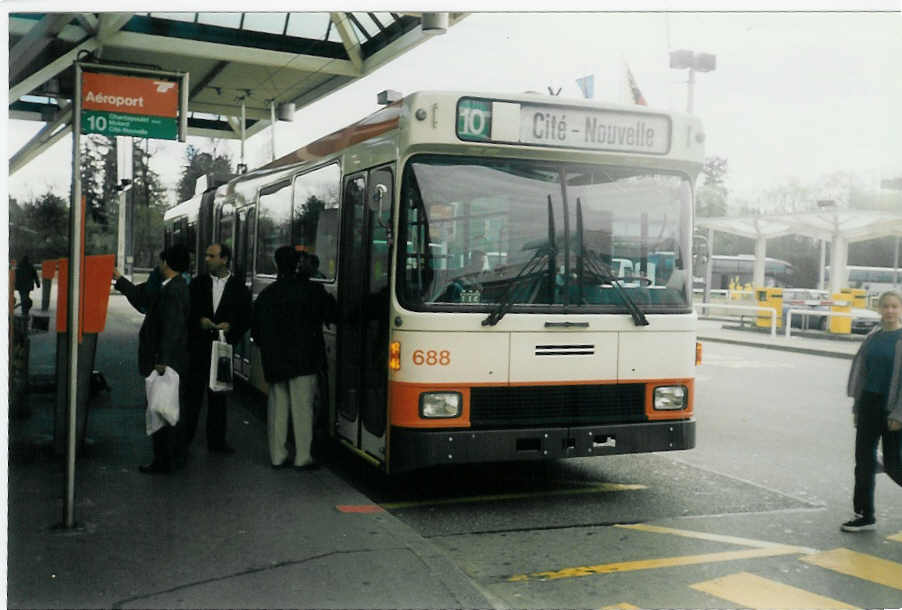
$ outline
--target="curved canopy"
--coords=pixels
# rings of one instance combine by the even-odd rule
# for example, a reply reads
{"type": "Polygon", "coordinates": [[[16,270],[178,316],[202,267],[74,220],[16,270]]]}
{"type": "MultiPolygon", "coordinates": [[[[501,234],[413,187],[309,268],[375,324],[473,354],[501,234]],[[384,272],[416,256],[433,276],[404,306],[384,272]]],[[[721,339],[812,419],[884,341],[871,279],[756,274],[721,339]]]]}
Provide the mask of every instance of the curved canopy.
{"type": "Polygon", "coordinates": [[[832,209],[818,211],[790,214],[741,217],[718,217],[696,218],[696,227],[705,228],[755,239],[768,239],[793,234],[829,241],[838,236],[851,243],[902,233],[902,213],[885,211],[840,209],[832,209]]]}
{"type": "Polygon", "coordinates": [[[245,134],[246,138],[271,124],[271,105],[301,108],[366,75],[464,18],[466,13],[325,12],[209,13],[9,13],[9,118],[45,122],[45,128],[10,160],[10,174],[72,130],[73,61],[79,58],[189,73],[188,135],[239,138],[242,101],[245,107],[245,134]]]}

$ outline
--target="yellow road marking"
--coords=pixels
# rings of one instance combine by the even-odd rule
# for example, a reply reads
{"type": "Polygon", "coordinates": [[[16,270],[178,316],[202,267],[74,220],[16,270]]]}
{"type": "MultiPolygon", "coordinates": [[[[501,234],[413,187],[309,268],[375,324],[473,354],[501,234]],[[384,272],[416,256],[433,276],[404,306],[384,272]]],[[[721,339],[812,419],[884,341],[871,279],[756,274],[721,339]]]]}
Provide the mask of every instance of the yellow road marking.
{"type": "Polygon", "coordinates": [[[622,602],[617,604],[605,606],[599,610],[640,610],[640,607],[628,603],[622,602]]]}
{"type": "Polygon", "coordinates": [[[902,590],[902,564],[843,548],[839,548],[828,551],[802,557],[801,560],[824,568],[890,587],[902,590]]]}
{"type": "MultiPolygon", "coordinates": [[[[727,543],[742,546],[746,546],[758,548],[771,548],[776,547],[787,548],[787,545],[766,541],[695,531],[670,528],[645,524],[634,524],[628,525],[624,524],[615,526],[621,528],[654,533],[658,533],[674,535],[697,539],[727,543]]],[[[794,547],[801,553],[815,553],[816,550],[803,547],[794,547]]]]}
{"type": "Polygon", "coordinates": [[[647,489],[645,485],[635,484],[604,483],[583,488],[552,490],[545,492],[528,492],[449,498],[430,500],[386,503],[379,504],[384,508],[390,510],[416,507],[421,506],[430,506],[454,504],[477,503],[549,496],[588,494],[604,492],[625,491],[647,489]]]}
{"type": "Polygon", "coordinates": [[[899,541],[897,542],[902,542],[902,532],[899,532],[895,534],[887,537],[888,540],[899,541]]]}
{"type": "Polygon", "coordinates": [[[838,608],[855,608],[855,607],[833,599],[815,594],[801,589],[744,572],[690,585],[692,588],[729,601],[741,607],[760,608],[838,608]]]}
{"type": "Polygon", "coordinates": [[[553,580],[591,575],[673,567],[734,560],[749,559],[801,553],[799,547],[779,546],[764,548],[756,548],[738,551],[733,551],[631,561],[567,568],[554,571],[547,571],[516,575],[509,577],[508,582],[522,582],[532,580],[553,580]]]}

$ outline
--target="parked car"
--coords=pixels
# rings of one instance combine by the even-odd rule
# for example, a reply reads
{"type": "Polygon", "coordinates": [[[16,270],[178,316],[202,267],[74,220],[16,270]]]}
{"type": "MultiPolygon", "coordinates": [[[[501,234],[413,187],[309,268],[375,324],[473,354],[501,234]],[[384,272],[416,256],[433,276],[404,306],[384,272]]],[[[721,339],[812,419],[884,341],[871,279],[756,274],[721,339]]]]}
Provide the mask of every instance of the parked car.
{"type": "MultiPolygon", "coordinates": [[[[787,322],[788,310],[808,310],[829,312],[831,302],[829,292],[811,289],[784,288],[783,293],[783,319],[784,329],[787,322]]],[[[809,315],[803,316],[795,314],[792,318],[792,328],[827,330],[828,325],[828,316],[809,315]]]]}
{"type": "Polygon", "coordinates": [[[865,334],[871,331],[876,325],[880,323],[881,317],[879,313],[869,309],[853,308],[852,312],[853,316],[851,328],[851,332],[857,334],[865,334]]]}

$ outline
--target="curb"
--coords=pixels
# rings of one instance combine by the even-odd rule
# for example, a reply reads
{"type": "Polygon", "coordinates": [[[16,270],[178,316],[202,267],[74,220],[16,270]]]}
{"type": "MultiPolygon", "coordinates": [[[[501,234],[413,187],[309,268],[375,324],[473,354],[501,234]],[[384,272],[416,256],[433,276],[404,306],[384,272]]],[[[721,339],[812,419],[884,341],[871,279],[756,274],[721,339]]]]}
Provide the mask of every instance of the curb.
{"type": "Polygon", "coordinates": [[[792,346],[784,346],[750,341],[746,341],[713,337],[707,337],[699,335],[699,340],[755,347],[781,351],[785,351],[830,357],[852,360],[855,354],[850,354],[834,351],[792,346]]]}

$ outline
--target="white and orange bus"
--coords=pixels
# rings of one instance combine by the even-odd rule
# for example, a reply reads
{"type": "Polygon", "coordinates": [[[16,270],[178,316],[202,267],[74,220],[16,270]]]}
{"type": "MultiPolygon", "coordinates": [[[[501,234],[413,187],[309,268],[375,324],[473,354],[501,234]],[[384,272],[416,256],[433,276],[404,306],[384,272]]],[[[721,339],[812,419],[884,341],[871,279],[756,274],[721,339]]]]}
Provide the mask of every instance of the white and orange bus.
{"type": "MultiPolygon", "coordinates": [[[[329,433],[343,445],[389,473],[442,464],[519,460],[537,460],[688,449],[695,446],[694,375],[698,350],[691,296],[691,249],[694,182],[703,164],[704,134],[697,118],[679,113],[547,96],[419,92],[389,103],[365,119],[171,209],[166,213],[167,245],[180,239],[198,253],[212,240],[232,244],[235,268],[255,295],[276,276],[272,253],[286,243],[319,256],[319,281],[338,298],[341,322],[325,331],[328,360],[319,395],[329,414],[329,433]]],[[[257,350],[249,339],[236,352],[236,372],[265,392],[257,350]]]]}

